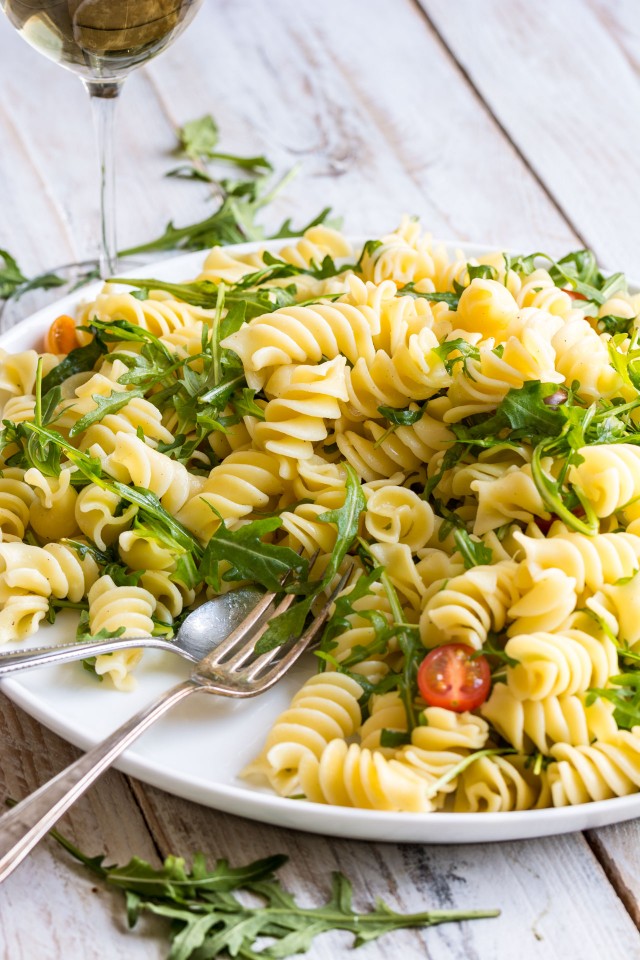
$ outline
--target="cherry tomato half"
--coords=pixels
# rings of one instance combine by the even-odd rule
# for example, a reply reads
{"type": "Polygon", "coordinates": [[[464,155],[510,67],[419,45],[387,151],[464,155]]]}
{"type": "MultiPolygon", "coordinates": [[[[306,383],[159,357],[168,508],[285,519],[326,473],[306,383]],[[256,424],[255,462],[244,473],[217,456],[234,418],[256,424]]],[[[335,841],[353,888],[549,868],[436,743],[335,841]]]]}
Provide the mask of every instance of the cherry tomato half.
{"type": "Polygon", "coordinates": [[[491,680],[489,663],[485,657],[477,654],[471,647],[460,643],[453,643],[437,647],[430,651],[420,665],[417,677],[418,687],[421,695],[428,705],[446,708],[458,713],[477,708],[487,699],[491,680]]]}
{"type": "Polygon", "coordinates": [[[45,339],[45,351],[58,354],[67,354],[78,346],[76,334],[76,326],[74,318],[64,314],[57,317],[50,326],[45,339]]]}

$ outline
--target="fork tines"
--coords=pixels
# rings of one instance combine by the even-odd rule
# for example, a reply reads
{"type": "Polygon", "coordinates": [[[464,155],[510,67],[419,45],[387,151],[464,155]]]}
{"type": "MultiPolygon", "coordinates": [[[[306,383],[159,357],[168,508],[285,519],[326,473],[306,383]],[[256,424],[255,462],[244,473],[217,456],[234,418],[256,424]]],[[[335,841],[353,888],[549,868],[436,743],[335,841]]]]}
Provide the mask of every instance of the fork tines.
{"type": "MultiPolygon", "coordinates": [[[[296,598],[294,593],[286,594],[273,609],[273,602],[277,596],[274,592],[266,593],[237,628],[210,654],[202,662],[203,671],[199,674],[206,688],[207,680],[215,686],[214,692],[226,692],[233,696],[251,696],[262,692],[277,682],[317,637],[328,618],[333,601],[346,585],[354,569],[354,564],[350,563],[327,598],[321,609],[307,628],[301,635],[260,655],[255,654],[255,644],[266,630],[271,620],[288,609],[296,598]]],[[[315,561],[317,554],[310,561],[310,565],[315,561]]],[[[282,586],[286,586],[286,577],[282,586]]]]}

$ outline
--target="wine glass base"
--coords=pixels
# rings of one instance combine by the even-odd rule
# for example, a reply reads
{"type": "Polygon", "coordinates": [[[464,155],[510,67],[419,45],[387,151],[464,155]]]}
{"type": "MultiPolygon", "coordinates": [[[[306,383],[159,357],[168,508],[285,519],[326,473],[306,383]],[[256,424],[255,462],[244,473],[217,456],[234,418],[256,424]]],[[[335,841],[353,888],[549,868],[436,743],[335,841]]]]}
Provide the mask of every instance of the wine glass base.
{"type": "MultiPolygon", "coordinates": [[[[9,297],[0,308],[0,332],[4,332],[41,309],[52,304],[89,283],[100,279],[98,260],[88,260],[80,262],[62,265],[50,271],[62,280],[60,284],[46,288],[38,287],[21,291],[9,297]]],[[[143,266],[146,260],[128,258],[118,260],[114,272],[114,277],[126,271],[143,266]]]]}

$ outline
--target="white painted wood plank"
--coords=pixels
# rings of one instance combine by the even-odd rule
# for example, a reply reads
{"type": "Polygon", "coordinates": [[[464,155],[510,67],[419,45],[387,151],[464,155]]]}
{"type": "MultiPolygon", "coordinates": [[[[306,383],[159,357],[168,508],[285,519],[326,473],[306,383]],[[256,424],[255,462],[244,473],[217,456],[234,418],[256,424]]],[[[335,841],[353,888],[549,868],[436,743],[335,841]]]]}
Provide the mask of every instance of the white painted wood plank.
{"type": "Polygon", "coordinates": [[[240,0],[225,4],[205,4],[198,21],[198,37],[191,33],[181,51],[188,55],[188,68],[178,50],[150,65],[149,71],[175,122],[213,110],[231,144],[247,151],[264,150],[283,169],[298,161],[303,165],[301,175],[278,204],[278,215],[291,215],[298,223],[328,203],[345,216],[346,227],[354,232],[379,232],[390,228],[404,211],[420,214],[435,233],[524,247],[541,241],[560,249],[573,242],[570,231],[437,40],[411,0],[328,0],[320,5],[307,0],[282,0],[276,7],[257,0],[240,0]]]}
{"type": "MultiPolygon", "coordinates": [[[[267,152],[283,171],[299,161],[304,165],[299,179],[276,204],[271,223],[290,215],[299,223],[327,202],[346,215],[347,228],[357,232],[391,229],[403,211],[419,213],[436,233],[521,247],[544,242],[560,249],[572,241],[568,229],[474,95],[409,0],[396,2],[392,18],[384,0],[334,0],[322,6],[289,0],[276,11],[256,0],[226,5],[206,4],[191,30],[170,50],[147,69],[153,86],[142,71],[128,79],[119,108],[119,223],[122,246],[156,237],[171,216],[183,224],[206,214],[206,186],[162,179],[175,160],[168,155],[175,141],[172,126],[159,107],[156,91],[168,105],[174,124],[212,110],[219,120],[228,149],[267,152]],[[402,68],[380,69],[392,50],[403,49],[402,68]]],[[[2,127],[20,132],[22,158],[15,147],[0,160],[0,195],[10,199],[0,222],[0,241],[13,249],[24,246],[13,225],[17,222],[45,224],[25,239],[28,269],[38,269],[37,254],[49,265],[95,250],[97,231],[95,160],[87,99],[77,79],[28,48],[1,19],[0,38],[5,68],[0,79],[0,98],[6,114],[2,127]],[[44,108],[43,88],[54,102],[65,104],[64,114],[44,108]],[[45,213],[42,181],[46,182],[50,201],[45,213]]]]}
{"type": "MultiPolygon", "coordinates": [[[[209,857],[227,856],[233,864],[283,851],[292,859],[282,871],[282,879],[304,902],[318,904],[327,893],[331,871],[341,870],[353,881],[356,903],[363,907],[381,897],[397,910],[502,908],[499,919],[447,925],[426,930],[398,931],[367,947],[367,958],[428,957],[433,960],[500,960],[516,953],[523,960],[599,960],[613,954],[629,958],[640,955],[640,935],[581,834],[529,842],[458,846],[395,845],[339,841],[252,823],[182,801],[152,787],[138,795],[147,819],[163,853],[203,850],[209,857]]],[[[343,933],[320,937],[310,957],[314,960],[333,960],[346,945],[343,933]]]]}
{"type": "Polygon", "coordinates": [[[588,0],[589,5],[605,31],[609,33],[611,37],[617,44],[622,55],[627,58],[636,74],[640,76],[640,18],[635,0],[588,0]]]}
{"type": "MultiPolygon", "coordinates": [[[[27,860],[0,887],[0,956],[14,960],[32,960],[36,957],[74,960],[154,960],[166,956],[159,922],[145,922],[134,936],[127,933],[121,896],[107,889],[54,843],[48,840],[42,842],[27,860]]],[[[111,771],[62,821],[59,829],[83,849],[91,853],[107,852],[109,862],[126,862],[134,851],[151,860],[156,859],[155,848],[125,778],[111,771]]],[[[0,774],[0,797],[11,796],[19,800],[75,759],[79,752],[45,729],[0,695],[0,728],[2,732],[0,774]]]]}
{"type": "MultiPolygon", "coordinates": [[[[512,0],[507,9],[499,0],[486,0],[482,4],[469,0],[419,0],[426,12],[483,97],[574,227],[610,269],[622,269],[640,278],[640,194],[637,188],[637,159],[640,152],[640,133],[634,118],[640,115],[640,82],[627,57],[621,55],[619,43],[606,31],[590,5],[579,0],[542,0],[534,5],[522,0],[512,0]]],[[[624,9],[638,11],[629,2],[624,9]]]]}

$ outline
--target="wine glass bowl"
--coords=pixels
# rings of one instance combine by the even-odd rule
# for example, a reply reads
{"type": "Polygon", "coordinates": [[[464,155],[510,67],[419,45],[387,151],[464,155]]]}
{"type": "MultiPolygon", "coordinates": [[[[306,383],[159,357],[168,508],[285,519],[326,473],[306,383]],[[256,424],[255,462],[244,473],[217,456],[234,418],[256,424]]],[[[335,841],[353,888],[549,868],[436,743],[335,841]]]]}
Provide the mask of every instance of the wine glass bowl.
{"type": "MultiPolygon", "coordinates": [[[[115,222],[115,158],[113,130],[115,105],[124,80],[129,73],[163,51],[187,27],[203,0],[0,0],[0,8],[17,31],[31,46],[53,61],[78,75],[90,95],[99,156],[101,225],[98,267],[100,276],[104,279],[127,267],[118,263],[115,222]]],[[[79,264],[72,264],[55,270],[71,285],[77,277],[79,264]]],[[[20,319],[18,310],[8,310],[6,303],[1,318],[5,327],[20,319]]]]}
{"type": "Polygon", "coordinates": [[[14,27],[29,44],[53,61],[71,70],[88,82],[122,81],[129,72],[163,51],[182,31],[194,16],[202,0],[0,0],[0,5],[14,27]]]}

